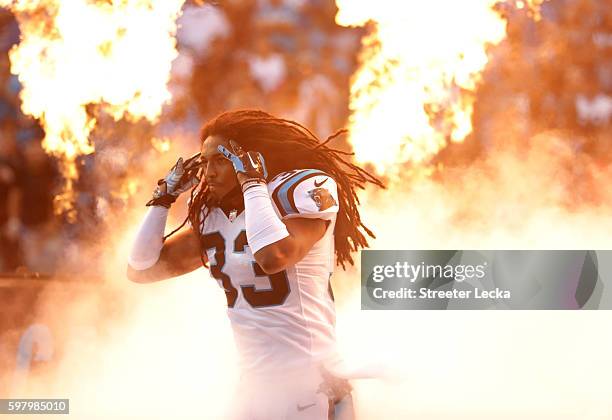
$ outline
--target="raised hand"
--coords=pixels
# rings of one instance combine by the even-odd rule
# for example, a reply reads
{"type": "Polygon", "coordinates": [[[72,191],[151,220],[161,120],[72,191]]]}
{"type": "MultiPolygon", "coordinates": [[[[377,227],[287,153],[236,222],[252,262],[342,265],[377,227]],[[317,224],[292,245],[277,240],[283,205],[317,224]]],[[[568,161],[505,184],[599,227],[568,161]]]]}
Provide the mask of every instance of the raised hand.
{"type": "Polygon", "coordinates": [[[263,155],[261,153],[252,151],[244,152],[241,146],[232,140],[229,140],[232,151],[230,151],[222,145],[217,146],[219,152],[223,154],[227,159],[231,161],[238,176],[239,180],[242,185],[249,180],[262,182],[266,181],[268,175],[263,155]]]}
{"type": "Polygon", "coordinates": [[[147,204],[147,206],[157,205],[169,208],[176,200],[179,195],[190,190],[195,186],[199,184],[200,180],[198,174],[201,165],[200,160],[200,153],[198,153],[185,161],[182,157],[178,159],[177,163],[171,168],[169,172],[164,178],[159,180],[156,188],[153,193],[153,198],[147,204]]]}

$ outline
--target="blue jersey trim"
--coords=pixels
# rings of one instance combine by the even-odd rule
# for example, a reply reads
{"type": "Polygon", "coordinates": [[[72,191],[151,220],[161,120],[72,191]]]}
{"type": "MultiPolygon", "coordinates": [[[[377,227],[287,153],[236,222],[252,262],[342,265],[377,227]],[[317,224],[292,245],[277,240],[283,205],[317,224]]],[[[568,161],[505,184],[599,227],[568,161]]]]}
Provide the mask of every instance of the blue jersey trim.
{"type": "Polygon", "coordinates": [[[290,214],[297,214],[298,211],[295,205],[292,205],[293,200],[290,200],[290,196],[289,192],[293,192],[298,183],[307,178],[317,175],[328,176],[324,172],[312,169],[314,170],[305,170],[293,176],[277,187],[277,194],[278,200],[275,202],[283,208],[279,208],[279,210],[283,216],[290,214]]]}

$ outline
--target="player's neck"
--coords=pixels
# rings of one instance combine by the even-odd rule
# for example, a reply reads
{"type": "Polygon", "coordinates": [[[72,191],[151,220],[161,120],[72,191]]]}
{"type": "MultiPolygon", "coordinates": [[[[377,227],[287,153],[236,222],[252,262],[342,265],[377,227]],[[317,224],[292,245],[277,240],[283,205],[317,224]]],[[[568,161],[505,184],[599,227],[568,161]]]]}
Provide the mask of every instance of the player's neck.
{"type": "Polygon", "coordinates": [[[242,191],[239,185],[235,187],[222,198],[222,199],[218,201],[217,206],[229,217],[230,213],[235,210],[239,215],[244,209],[244,203],[242,191]]]}

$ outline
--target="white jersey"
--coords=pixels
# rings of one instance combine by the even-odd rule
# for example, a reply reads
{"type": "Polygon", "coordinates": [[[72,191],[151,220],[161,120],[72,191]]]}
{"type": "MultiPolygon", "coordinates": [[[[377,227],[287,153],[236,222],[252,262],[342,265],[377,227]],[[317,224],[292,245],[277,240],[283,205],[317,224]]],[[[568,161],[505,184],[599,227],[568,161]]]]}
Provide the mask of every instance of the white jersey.
{"type": "Polygon", "coordinates": [[[247,241],[244,212],[230,212],[228,217],[220,208],[213,208],[206,217],[201,230],[203,247],[208,257],[211,274],[225,290],[228,303],[228,313],[241,359],[242,372],[247,375],[271,374],[306,368],[332,357],[335,351],[335,309],[329,281],[334,267],[334,229],[338,207],[337,185],[330,176],[319,170],[304,169],[281,173],[267,185],[276,213],[281,219],[297,217],[318,218],[330,221],[324,235],[301,261],[279,273],[271,275],[266,275],[256,263],[247,241]]]}

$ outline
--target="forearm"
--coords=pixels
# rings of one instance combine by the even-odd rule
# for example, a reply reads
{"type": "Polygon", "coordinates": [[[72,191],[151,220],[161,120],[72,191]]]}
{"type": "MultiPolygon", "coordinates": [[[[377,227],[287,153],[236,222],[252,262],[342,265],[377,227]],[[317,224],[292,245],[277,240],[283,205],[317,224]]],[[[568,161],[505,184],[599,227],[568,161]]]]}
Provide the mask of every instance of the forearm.
{"type": "Polygon", "coordinates": [[[252,252],[255,256],[262,248],[288,237],[289,233],[285,225],[280,219],[275,212],[265,183],[259,183],[257,184],[246,184],[243,188],[245,208],[245,224],[247,239],[252,252]]]}
{"type": "Polygon", "coordinates": [[[296,244],[296,238],[290,234],[290,235],[274,243],[265,246],[254,254],[254,258],[266,274],[275,274],[298,262],[302,257],[299,253],[296,244]]]}
{"type": "Polygon", "coordinates": [[[180,276],[197,268],[202,264],[202,261],[194,258],[184,258],[185,254],[181,255],[177,255],[178,253],[176,247],[170,246],[164,246],[161,251],[159,258],[155,264],[149,268],[142,270],[137,270],[128,265],[127,271],[127,275],[130,280],[139,283],[146,283],[155,282],[180,276]]]}
{"type": "Polygon", "coordinates": [[[315,243],[323,237],[328,226],[329,222],[321,219],[297,218],[283,220],[289,233],[288,236],[259,250],[254,256],[258,263],[267,274],[273,274],[281,271],[297,263],[303,259],[315,243]]]}
{"type": "Polygon", "coordinates": [[[148,269],[152,267],[158,262],[163,246],[163,240],[168,213],[168,209],[160,206],[152,206],[149,209],[141,225],[134,241],[132,249],[128,259],[129,266],[134,270],[140,271],[148,269]]]}
{"type": "Polygon", "coordinates": [[[137,270],[133,269],[130,265],[128,265],[126,274],[129,279],[134,282],[139,283],[148,283],[155,282],[167,279],[178,276],[178,274],[173,274],[167,265],[162,262],[158,262],[153,266],[147,269],[143,270],[137,270]]]}
{"type": "Polygon", "coordinates": [[[174,235],[166,241],[163,240],[165,221],[168,209],[154,210],[158,207],[153,207],[147,214],[138,233],[134,242],[134,248],[128,259],[127,275],[130,280],[140,283],[148,283],[180,276],[198,268],[206,261],[206,256],[201,254],[201,248],[198,237],[190,230],[184,230],[174,235]]]}

